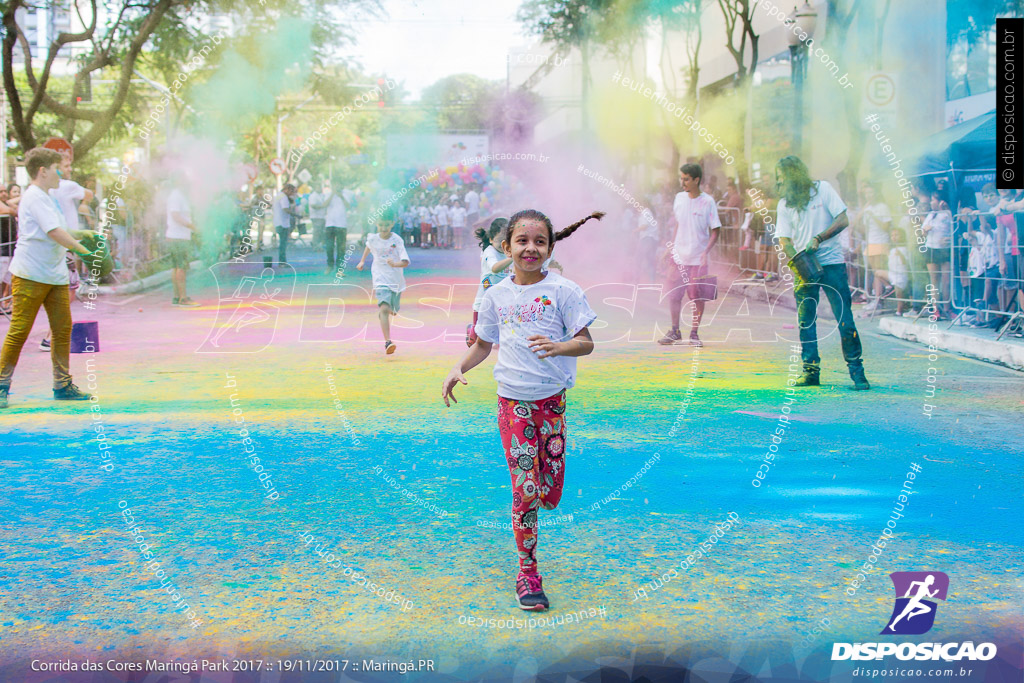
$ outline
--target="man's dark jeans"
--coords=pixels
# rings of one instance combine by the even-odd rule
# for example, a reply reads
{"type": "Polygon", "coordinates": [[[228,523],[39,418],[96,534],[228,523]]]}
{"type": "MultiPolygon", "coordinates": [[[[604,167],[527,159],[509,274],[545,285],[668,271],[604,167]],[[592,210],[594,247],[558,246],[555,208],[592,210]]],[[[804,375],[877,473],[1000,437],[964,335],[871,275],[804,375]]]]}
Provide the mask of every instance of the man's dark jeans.
{"type": "Polygon", "coordinates": [[[798,284],[795,289],[795,294],[802,347],[802,358],[805,371],[818,372],[820,367],[816,327],[816,315],[821,289],[824,289],[834,315],[837,321],[844,357],[851,371],[862,367],[862,347],[860,338],[854,323],[851,305],[851,298],[845,264],[822,265],[824,273],[818,281],[811,283],[798,284]]]}
{"type": "Polygon", "coordinates": [[[292,231],[290,227],[277,226],[276,229],[279,239],[279,254],[278,263],[287,263],[287,248],[289,237],[292,231]]]}
{"type": "Polygon", "coordinates": [[[345,258],[347,239],[347,227],[339,227],[329,226],[325,228],[325,239],[327,258],[327,264],[329,268],[334,268],[336,264],[336,258],[335,254],[337,250],[337,263],[344,262],[345,258]]]}

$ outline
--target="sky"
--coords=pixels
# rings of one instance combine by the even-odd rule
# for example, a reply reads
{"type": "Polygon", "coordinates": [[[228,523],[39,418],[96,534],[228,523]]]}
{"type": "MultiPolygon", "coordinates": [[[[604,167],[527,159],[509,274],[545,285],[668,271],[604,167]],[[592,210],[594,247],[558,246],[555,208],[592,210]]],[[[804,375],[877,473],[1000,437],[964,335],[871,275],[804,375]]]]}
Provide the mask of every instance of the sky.
{"type": "Polygon", "coordinates": [[[504,79],[506,75],[506,59],[509,48],[534,41],[527,38],[515,17],[520,0],[385,0],[381,2],[388,16],[387,20],[359,20],[357,44],[349,53],[370,73],[382,72],[404,83],[413,98],[418,98],[421,90],[445,76],[460,73],[469,73],[490,79],[504,79]]]}

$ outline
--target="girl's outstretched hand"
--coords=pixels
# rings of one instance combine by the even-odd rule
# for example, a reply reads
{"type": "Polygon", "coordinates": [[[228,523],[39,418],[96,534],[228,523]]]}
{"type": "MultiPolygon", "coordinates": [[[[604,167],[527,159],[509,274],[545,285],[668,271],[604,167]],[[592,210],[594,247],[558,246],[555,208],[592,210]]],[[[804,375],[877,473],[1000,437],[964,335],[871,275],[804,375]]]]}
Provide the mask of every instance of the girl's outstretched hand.
{"type": "Polygon", "coordinates": [[[443,384],[442,389],[442,397],[445,403],[446,407],[450,407],[449,397],[453,402],[457,403],[457,400],[454,396],[453,391],[456,383],[460,382],[465,385],[469,385],[460,369],[456,367],[450,371],[443,384]]]}
{"type": "Polygon", "coordinates": [[[530,350],[536,353],[540,359],[560,355],[564,347],[561,343],[552,341],[551,339],[543,335],[536,334],[528,336],[529,346],[530,350]]]}

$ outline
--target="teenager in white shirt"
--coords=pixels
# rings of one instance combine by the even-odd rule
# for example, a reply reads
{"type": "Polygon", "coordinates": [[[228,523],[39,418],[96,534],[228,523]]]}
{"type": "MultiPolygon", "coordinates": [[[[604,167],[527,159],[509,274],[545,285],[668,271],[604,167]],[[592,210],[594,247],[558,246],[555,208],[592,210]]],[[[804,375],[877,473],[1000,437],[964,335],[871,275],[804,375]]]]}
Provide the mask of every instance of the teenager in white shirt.
{"type": "Polygon", "coordinates": [[[454,249],[462,249],[465,241],[467,221],[467,211],[458,200],[455,200],[452,205],[449,211],[449,218],[451,225],[452,241],[454,249]]]}
{"type": "Polygon", "coordinates": [[[434,224],[437,230],[437,243],[440,248],[451,248],[451,234],[448,208],[443,199],[433,208],[434,224]]]}
{"type": "Polygon", "coordinates": [[[72,162],[70,154],[62,154],[62,159],[60,167],[60,173],[61,179],[57,187],[48,192],[56,200],[65,218],[69,231],[75,231],[79,229],[80,221],[79,209],[82,202],[90,203],[94,197],[94,193],[71,179],[72,171],[72,162]]]}
{"type": "Polygon", "coordinates": [[[167,240],[172,270],[172,281],[174,294],[171,305],[182,307],[194,307],[200,305],[187,296],[187,274],[192,258],[192,237],[197,229],[192,219],[191,207],[187,197],[180,187],[175,186],[168,197],[167,202],[166,229],[165,236],[167,240]]]}
{"type": "Polygon", "coordinates": [[[323,188],[323,200],[325,207],[325,239],[327,258],[327,274],[333,272],[336,265],[343,263],[346,259],[347,237],[347,212],[349,204],[345,197],[343,192],[337,193],[333,192],[330,181],[324,181],[323,188]]]}
{"type": "Polygon", "coordinates": [[[79,390],[72,382],[70,371],[70,346],[72,326],[69,287],[69,274],[65,259],[68,250],[86,257],[91,252],[68,232],[65,218],[48,191],[58,186],[61,154],[47,148],[35,148],[26,154],[25,163],[31,182],[20,203],[18,212],[19,234],[9,268],[12,278],[13,307],[11,320],[0,355],[0,409],[7,408],[9,388],[23,347],[31,331],[40,307],[45,308],[52,334],[53,395],[56,400],[88,400],[90,395],[79,390]]]}
{"type": "Polygon", "coordinates": [[[699,338],[698,331],[706,302],[699,298],[698,279],[707,275],[709,256],[718,239],[721,226],[717,206],[712,196],[699,190],[703,172],[699,164],[689,163],[680,167],[680,184],[683,191],[676,195],[674,206],[677,229],[672,248],[666,254],[666,258],[670,257],[667,287],[671,322],[671,330],[658,343],[664,345],[686,343],[699,347],[703,345],[699,338]],[[689,341],[683,341],[680,329],[680,318],[684,294],[689,296],[693,305],[689,341]]]}
{"type": "Polygon", "coordinates": [[[469,225],[474,225],[479,219],[479,212],[480,196],[476,189],[476,185],[472,183],[463,198],[467,213],[467,221],[469,225]]]}
{"type": "Polygon", "coordinates": [[[556,242],[567,237],[588,220],[604,216],[601,212],[593,214],[556,233],[550,220],[539,211],[525,210],[511,216],[501,245],[505,256],[513,260],[514,274],[486,290],[475,329],[479,338],[443,381],[442,397],[447,407],[454,400],[453,389],[457,383],[468,384],[463,374],[481,363],[489,354],[494,343],[500,343],[494,374],[498,389],[498,423],[513,486],[512,524],[519,557],[519,572],[515,586],[519,608],[526,610],[542,610],[549,607],[536,561],[538,509],[556,509],[561,497],[564,475],[566,391],[575,385],[576,357],[592,353],[594,346],[588,327],[597,318],[579,285],[543,268],[556,242]]]}

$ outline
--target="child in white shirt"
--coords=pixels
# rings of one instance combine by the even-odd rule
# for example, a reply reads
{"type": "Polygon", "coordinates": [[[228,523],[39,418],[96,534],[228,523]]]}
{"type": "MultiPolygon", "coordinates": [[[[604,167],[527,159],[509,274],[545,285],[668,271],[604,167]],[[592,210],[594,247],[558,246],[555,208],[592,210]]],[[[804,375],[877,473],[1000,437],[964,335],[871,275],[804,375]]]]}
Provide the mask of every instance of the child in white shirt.
{"type": "Polygon", "coordinates": [[[374,292],[378,302],[378,316],[385,342],[385,353],[390,355],[396,350],[396,346],[390,339],[390,318],[398,313],[400,306],[400,297],[406,286],[403,269],[409,265],[409,257],[401,237],[391,231],[395,223],[394,210],[390,207],[382,212],[376,223],[378,233],[367,235],[366,244],[361,260],[355,268],[363,270],[367,255],[373,254],[371,273],[374,292]]]}
{"type": "Polygon", "coordinates": [[[466,345],[471,347],[476,341],[477,337],[475,328],[478,318],[478,314],[486,289],[507,277],[512,258],[505,256],[501,250],[502,234],[509,221],[504,218],[495,218],[488,228],[479,228],[476,233],[482,250],[481,257],[480,283],[473,305],[473,322],[467,327],[466,345]]]}
{"type": "Polygon", "coordinates": [[[513,486],[512,524],[519,557],[519,573],[516,584],[518,606],[525,610],[543,610],[549,607],[536,562],[538,509],[555,509],[561,499],[564,476],[566,390],[575,386],[576,357],[590,354],[595,346],[587,327],[597,318],[579,285],[543,268],[557,240],[564,239],[591,218],[601,218],[604,213],[593,214],[556,233],[548,217],[536,210],[525,210],[510,217],[501,245],[505,256],[512,259],[514,274],[487,289],[480,306],[476,331],[479,338],[443,381],[442,397],[446,405],[455,400],[453,390],[457,383],[468,384],[463,374],[481,363],[489,354],[494,343],[499,342],[499,356],[493,372],[498,386],[498,423],[513,486]]]}

